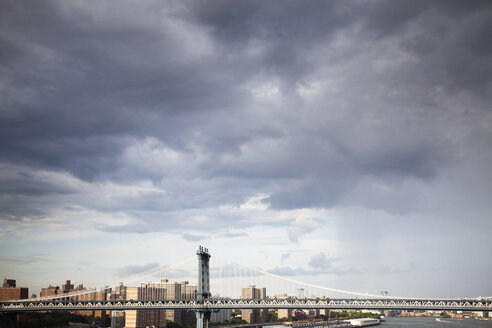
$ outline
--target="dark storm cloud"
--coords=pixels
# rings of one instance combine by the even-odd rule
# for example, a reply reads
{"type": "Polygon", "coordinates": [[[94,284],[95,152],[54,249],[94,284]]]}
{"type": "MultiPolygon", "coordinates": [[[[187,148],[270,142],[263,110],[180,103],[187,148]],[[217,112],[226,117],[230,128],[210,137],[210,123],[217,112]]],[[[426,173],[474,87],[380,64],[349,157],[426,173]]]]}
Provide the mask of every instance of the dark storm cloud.
{"type": "MultiPolygon", "coordinates": [[[[171,32],[152,30],[140,20],[120,24],[116,18],[124,20],[132,12],[118,11],[114,20],[99,19],[90,16],[90,9],[66,7],[59,3],[49,4],[37,11],[28,3],[20,4],[8,2],[3,12],[8,18],[2,20],[5,24],[2,49],[12,49],[14,44],[20,48],[4,61],[2,68],[7,83],[2,93],[5,101],[0,137],[3,157],[13,161],[35,161],[37,165],[69,170],[83,179],[97,177],[115,168],[114,160],[125,146],[124,135],[141,136],[154,135],[176,146],[187,147],[186,135],[192,127],[188,121],[190,111],[197,120],[207,112],[231,105],[231,98],[236,96],[234,90],[218,94],[215,90],[234,83],[229,76],[200,67],[208,61],[196,63],[180,63],[175,60],[182,57],[171,32]]],[[[153,16],[150,8],[139,14],[153,16]]]]}
{"type": "MultiPolygon", "coordinates": [[[[487,32],[491,27],[491,5],[485,1],[453,2],[331,1],[278,2],[274,1],[149,2],[147,6],[126,1],[115,7],[95,3],[52,1],[3,1],[0,13],[0,116],[0,155],[4,165],[21,167],[19,174],[1,177],[3,219],[37,215],[41,218],[63,202],[100,212],[122,211],[137,220],[126,224],[96,226],[103,231],[140,232],[168,229],[164,221],[174,226],[187,225],[186,215],[198,216],[201,209],[227,205],[237,206],[260,191],[270,195],[263,201],[276,209],[315,207],[328,208],[339,204],[368,206],[351,193],[369,178],[394,190],[402,200],[409,195],[399,190],[404,181],[415,180],[431,183],[442,171],[473,155],[466,146],[474,133],[490,141],[490,126],[474,130],[474,121],[486,122],[490,113],[492,70],[490,63],[491,48],[487,32]],[[90,185],[77,189],[30,177],[40,171],[67,173],[90,185]],[[99,185],[114,183],[120,188],[149,180],[160,191],[114,194],[99,185]],[[92,188],[99,188],[99,197],[91,196],[92,188]]],[[[244,226],[247,219],[240,215],[207,213],[223,226],[244,226]]],[[[196,241],[203,234],[186,234],[182,237],[196,241]]],[[[410,211],[402,205],[392,211],[410,211]]],[[[491,152],[486,146],[476,152],[491,152]]]]}
{"type": "Polygon", "coordinates": [[[13,176],[3,176],[2,179],[3,183],[0,187],[0,194],[9,195],[14,195],[35,196],[55,194],[64,194],[76,192],[68,186],[64,186],[56,185],[47,181],[40,181],[31,175],[27,173],[20,173],[13,176]]]}

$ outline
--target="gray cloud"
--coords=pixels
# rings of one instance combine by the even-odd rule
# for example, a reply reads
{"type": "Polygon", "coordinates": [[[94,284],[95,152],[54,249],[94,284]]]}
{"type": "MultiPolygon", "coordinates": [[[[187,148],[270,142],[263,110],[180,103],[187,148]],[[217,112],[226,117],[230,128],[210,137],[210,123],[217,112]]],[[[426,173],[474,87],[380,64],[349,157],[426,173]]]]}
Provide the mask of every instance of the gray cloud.
{"type": "Polygon", "coordinates": [[[25,264],[39,262],[46,262],[51,260],[42,257],[36,256],[0,256],[0,262],[10,263],[17,264],[25,264]]]}
{"type": "Polygon", "coordinates": [[[323,252],[319,252],[319,253],[313,256],[308,263],[309,265],[315,269],[328,270],[329,270],[333,267],[335,260],[336,259],[330,258],[323,252]]]}
{"type": "Polygon", "coordinates": [[[279,275],[284,276],[309,275],[317,275],[320,273],[318,272],[301,268],[294,268],[287,266],[283,266],[281,267],[276,267],[269,270],[268,271],[268,272],[279,275]]]}
{"type": "Polygon", "coordinates": [[[288,228],[287,230],[287,234],[290,241],[298,243],[299,237],[300,237],[307,234],[312,232],[319,228],[319,224],[317,220],[312,218],[308,218],[304,219],[298,218],[292,222],[292,228],[288,228]]]}
{"type": "MultiPolygon", "coordinates": [[[[398,274],[422,272],[422,268],[419,262],[413,262],[403,266],[391,266],[386,264],[376,265],[374,264],[354,266],[348,266],[341,264],[338,258],[334,258],[327,256],[324,252],[320,252],[312,256],[308,262],[308,265],[313,269],[308,269],[301,267],[282,266],[271,268],[268,272],[282,276],[322,276],[330,274],[341,276],[359,274],[372,274],[381,275],[398,274]]],[[[449,270],[453,270],[450,267],[449,270]]]]}
{"type": "MultiPolygon", "coordinates": [[[[313,269],[307,269],[299,267],[295,268],[289,266],[285,266],[277,267],[270,269],[268,272],[283,276],[310,275],[315,275],[313,276],[331,274],[342,275],[350,272],[351,273],[357,272],[357,270],[351,269],[342,269],[335,258],[332,258],[323,252],[319,252],[311,257],[307,264],[313,269]]],[[[287,253],[282,255],[281,261],[288,259],[290,254],[287,253]]]]}
{"type": "Polygon", "coordinates": [[[222,237],[226,238],[230,238],[247,237],[248,235],[248,234],[240,232],[237,233],[233,232],[226,232],[219,235],[222,237]]]}
{"type": "Polygon", "coordinates": [[[286,260],[290,258],[290,253],[284,253],[283,255],[282,253],[281,259],[281,263],[282,263],[286,260]]]}
{"type": "Polygon", "coordinates": [[[349,272],[345,270],[339,269],[334,268],[329,270],[323,269],[306,269],[299,267],[294,268],[289,266],[282,266],[280,267],[276,267],[268,270],[268,272],[282,276],[317,276],[331,274],[340,275],[344,275],[348,273],[355,273],[360,271],[354,269],[349,272]]]}
{"type": "Polygon", "coordinates": [[[146,263],[148,264],[140,265],[131,265],[119,268],[117,271],[117,275],[120,277],[126,277],[143,272],[157,267],[160,265],[157,263],[146,263]]]}
{"type": "Polygon", "coordinates": [[[182,235],[185,240],[192,241],[198,241],[202,240],[206,238],[206,236],[202,235],[188,234],[186,233],[182,235]]]}

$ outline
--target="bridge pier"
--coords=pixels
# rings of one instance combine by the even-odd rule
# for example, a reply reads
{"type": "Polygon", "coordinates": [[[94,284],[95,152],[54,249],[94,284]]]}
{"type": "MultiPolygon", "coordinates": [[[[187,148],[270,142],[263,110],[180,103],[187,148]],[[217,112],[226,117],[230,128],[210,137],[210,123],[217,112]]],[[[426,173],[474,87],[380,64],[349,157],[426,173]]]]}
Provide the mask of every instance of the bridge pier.
{"type": "Polygon", "coordinates": [[[18,314],[16,313],[0,313],[0,328],[18,328],[18,320],[17,322],[18,314]]]}
{"type": "Polygon", "coordinates": [[[204,312],[200,311],[195,311],[196,317],[196,328],[204,328],[204,312]]]}
{"type": "MultiPolygon", "coordinates": [[[[200,246],[197,252],[198,260],[198,289],[196,297],[198,304],[203,304],[204,300],[208,299],[211,295],[210,290],[209,265],[210,254],[209,254],[207,249],[200,246]]],[[[203,310],[199,309],[195,310],[196,316],[196,328],[208,328],[208,323],[210,320],[211,312],[208,310],[203,310]]]]}

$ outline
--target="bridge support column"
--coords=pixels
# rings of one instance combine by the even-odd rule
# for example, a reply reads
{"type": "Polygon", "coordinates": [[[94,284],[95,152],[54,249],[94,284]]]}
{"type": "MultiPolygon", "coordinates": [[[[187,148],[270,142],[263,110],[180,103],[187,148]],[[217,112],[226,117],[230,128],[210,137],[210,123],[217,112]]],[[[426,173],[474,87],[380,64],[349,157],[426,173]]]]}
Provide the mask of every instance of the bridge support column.
{"type": "Polygon", "coordinates": [[[204,312],[200,311],[195,311],[196,317],[196,328],[204,328],[204,312]]]}
{"type": "MultiPolygon", "coordinates": [[[[205,300],[211,296],[210,289],[209,265],[210,255],[207,249],[200,246],[197,252],[198,260],[198,290],[196,296],[198,304],[203,304],[205,300]]],[[[196,314],[196,328],[208,328],[208,321],[209,323],[211,312],[205,309],[199,309],[195,310],[196,314]]]]}

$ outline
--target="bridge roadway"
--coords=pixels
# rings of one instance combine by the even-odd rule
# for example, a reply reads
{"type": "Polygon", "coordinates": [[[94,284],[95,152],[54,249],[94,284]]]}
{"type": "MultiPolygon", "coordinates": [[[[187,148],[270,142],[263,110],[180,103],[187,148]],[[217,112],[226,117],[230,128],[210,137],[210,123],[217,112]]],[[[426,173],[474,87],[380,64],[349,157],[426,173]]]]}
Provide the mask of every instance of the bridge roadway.
{"type": "Polygon", "coordinates": [[[236,309],[321,309],[360,310],[364,309],[375,310],[435,310],[466,311],[492,311],[492,299],[393,299],[389,298],[377,299],[292,299],[244,299],[216,300],[212,299],[200,301],[194,300],[130,300],[118,301],[114,300],[98,301],[43,300],[25,300],[0,302],[0,312],[56,311],[95,310],[150,310],[173,309],[191,310],[236,309]]]}

